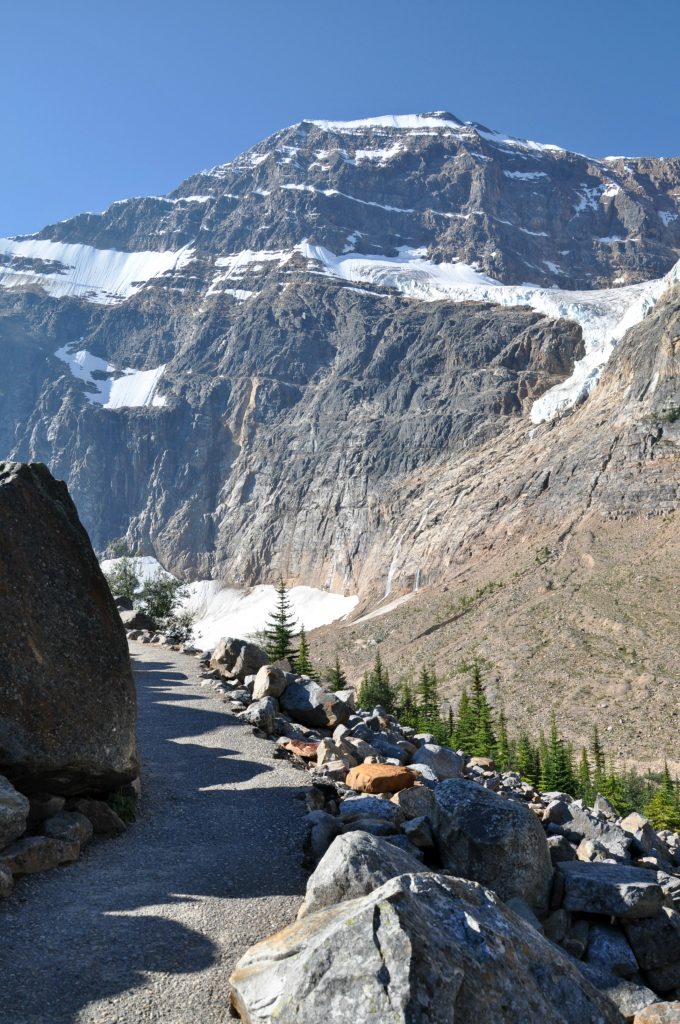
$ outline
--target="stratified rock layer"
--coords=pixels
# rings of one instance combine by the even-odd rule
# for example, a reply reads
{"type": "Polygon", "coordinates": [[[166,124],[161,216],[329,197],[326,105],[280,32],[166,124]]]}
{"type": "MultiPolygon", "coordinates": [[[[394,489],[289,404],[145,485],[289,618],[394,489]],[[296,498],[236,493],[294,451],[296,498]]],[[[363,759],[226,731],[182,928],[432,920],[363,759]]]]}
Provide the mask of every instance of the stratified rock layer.
{"type": "Polygon", "coordinates": [[[24,792],[46,791],[65,794],[93,790],[111,790],[139,774],[135,733],[136,700],[124,630],[107,585],[65,484],[55,481],[45,466],[0,463],[0,710],[0,771],[24,792]]]}

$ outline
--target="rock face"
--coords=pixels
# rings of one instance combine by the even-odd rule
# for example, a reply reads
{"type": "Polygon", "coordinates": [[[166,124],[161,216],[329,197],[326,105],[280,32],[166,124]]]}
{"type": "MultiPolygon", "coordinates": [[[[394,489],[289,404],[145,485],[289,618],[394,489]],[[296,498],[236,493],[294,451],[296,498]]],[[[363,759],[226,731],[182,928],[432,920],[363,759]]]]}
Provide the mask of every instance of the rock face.
{"type": "Polygon", "coordinates": [[[526,806],[507,800],[467,780],[450,780],[440,783],[435,790],[435,824],[439,854],[443,865],[452,872],[474,880],[491,888],[504,900],[519,896],[535,909],[543,910],[547,908],[553,872],[547,841],[540,823],[526,806]]]}
{"type": "Polygon", "coordinates": [[[342,1024],[377,1021],[405,1024],[497,1024],[501,1021],[526,1024],[622,1024],[623,1018],[608,1000],[597,993],[568,959],[520,918],[506,909],[493,895],[476,884],[442,876],[415,873],[395,877],[369,895],[345,902],[303,918],[290,928],[252,947],[239,962],[231,978],[233,1004],[245,1023],[314,1024],[326,1019],[342,1024]]]}
{"type": "Polygon", "coordinates": [[[25,793],[44,791],[71,795],[85,790],[110,790],[138,776],[135,730],[136,701],[124,630],[95,555],[64,484],[54,480],[45,466],[4,463],[0,465],[0,622],[0,671],[2,698],[0,705],[0,770],[25,793]]]}

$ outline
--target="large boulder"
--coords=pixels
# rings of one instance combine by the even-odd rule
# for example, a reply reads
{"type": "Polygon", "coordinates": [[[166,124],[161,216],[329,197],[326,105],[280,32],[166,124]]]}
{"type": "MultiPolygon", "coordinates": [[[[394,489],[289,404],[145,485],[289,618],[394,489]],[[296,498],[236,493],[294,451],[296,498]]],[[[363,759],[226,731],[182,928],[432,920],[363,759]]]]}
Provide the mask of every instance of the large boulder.
{"type": "Polygon", "coordinates": [[[546,910],[549,900],[553,871],[549,850],[543,829],[537,818],[524,804],[504,798],[472,781],[451,779],[440,783],[435,789],[435,837],[442,865],[455,874],[478,882],[494,890],[504,900],[520,896],[535,910],[546,910]]]}
{"type": "Polygon", "coordinates": [[[680,913],[669,907],[663,907],[661,912],[657,917],[637,920],[629,920],[624,925],[625,932],[639,965],[646,973],[648,981],[656,990],[664,992],[680,987],[680,913]]]}
{"type": "Polygon", "coordinates": [[[623,1019],[613,1005],[593,988],[569,959],[521,918],[504,907],[494,894],[471,882],[434,874],[410,873],[394,878],[367,895],[320,910],[246,951],[231,977],[232,1002],[245,1024],[318,1024],[319,1020],[342,1024],[452,1024],[596,1024],[622,1024],[623,1019]]]}
{"type": "Polygon", "coordinates": [[[421,745],[411,759],[411,764],[421,764],[430,767],[440,781],[461,777],[463,766],[463,760],[461,756],[449,748],[434,744],[426,743],[421,745]]]}
{"type": "Polygon", "coordinates": [[[307,882],[305,900],[297,916],[301,918],[328,906],[369,894],[389,880],[399,875],[422,871],[422,866],[414,857],[383,839],[359,830],[336,837],[307,882]]]}
{"type": "Polygon", "coordinates": [[[594,815],[579,801],[572,801],[568,806],[561,826],[564,834],[575,843],[579,843],[581,839],[585,838],[601,847],[613,858],[623,861],[629,861],[632,836],[617,825],[602,820],[594,815]]]}
{"type": "Polygon", "coordinates": [[[126,630],[135,630],[156,631],[156,622],[147,612],[141,609],[124,610],[119,611],[121,621],[126,630]]]}
{"type": "Polygon", "coordinates": [[[212,655],[210,662],[210,668],[217,671],[224,677],[230,679],[238,679],[242,684],[247,676],[256,674],[269,660],[266,652],[253,643],[231,637],[220,640],[212,655]]]}
{"type": "Polygon", "coordinates": [[[29,801],[23,794],[19,793],[5,777],[0,775],[0,850],[10,844],[25,831],[30,808],[29,801]]]}
{"type": "Polygon", "coordinates": [[[340,724],[344,724],[349,718],[351,711],[347,703],[339,699],[334,693],[323,690],[317,683],[290,683],[281,695],[280,702],[282,710],[297,722],[315,728],[334,728],[340,724]]]}
{"type": "Polygon", "coordinates": [[[394,793],[414,786],[416,776],[405,767],[386,764],[360,764],[349,771],[346,781],[346,785],[358,792],[373,794],[386,793],[394,793]]]}
{"type": "Polygon", "coordinates": [[[108,791],[134,779],[139,771],[135,734],[136,698],[124,628],[110,592],[65,484],[54,479],[43,464],[0,463],[0,677],[2,684],[0,711],[0,771],[24,792],[78,793],[85,791],[108,791]]]}
{"type": "Polygon", "coordinates": [[[614,916],[624,920],[657,916],[661,910],[664,900],[664,894],[653,873],[645,869],[625,865],[574,861],[560,863],[558,869],[564,879],[564,908],[570,911],[614,916]]]}

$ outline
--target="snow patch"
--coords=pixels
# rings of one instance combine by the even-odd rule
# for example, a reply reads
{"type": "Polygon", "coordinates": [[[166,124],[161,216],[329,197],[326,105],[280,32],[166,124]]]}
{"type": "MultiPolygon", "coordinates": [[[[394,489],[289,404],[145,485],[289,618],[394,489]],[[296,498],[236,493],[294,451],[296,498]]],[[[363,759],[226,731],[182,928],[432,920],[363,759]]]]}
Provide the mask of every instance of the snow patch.
{"type": "Polygon", "coordinates": [[[121,252],[114,250],[101,250],[87,245],[29,238],[25,239],[5,238],[0,240],[0,254],[10,258],[8,263],[0,263],[0,287],[15,288],[36,284],[49,294],[56,297],[78,297],[97,304],[111,304],[120,302],[141,290],[150,280],[182,268],[193,259],[193,249],[188,246],[176,251],[154,252],[121,252]]]}
{"type": "MultiPolygon", "coordinates": [[[[213,648],[222,637],[247,638],[263,628],[268,617],[275,610],[277,597],[275,586],[259,585],[247,590],[225,587],[218,581],[204,580],[186,584],[187,595],[181,605],[194,615],[193,633],[196,643],[204,649],[213,648]]],[[[309,631],[347,616],[358,605],[358,596],[345,596],[309,586],[294,586],[288,592],[291,604],[299,625],[309,631]]],[[[136,573],[142,581],[152,578],[158,570],[171,577],[154,557],[145,556],[132,558],[136,573]]],[[[119,559],[102,560],[101,567],[104,572],[109,572],[119,563],[119,559]]]]}
{"type": "Polygon", "coordinates": [[[547,178],[548,174],[542,171],[536,172],[526,172],[510,171],[504,170],[503,173],[507,178],[522,180],[537,180],[541,178],[547,178]]]}
{"type": "Polygon", "coordinates": [[[84,349],[74,350],[74,346],[64,346],[55,352],[55,356],[68,366],[72,375],[95,390],[89,390],[85,393],[89,403],[102,405],[106,409],[155,406],[160,407],[166,404],[166,398],[155,394],[166,364],[150,370],[138,370],[131,368],[120,370],[105,360],[91,354],[84,349]]]}
{"type": "Polygon", "coordinates": [[[679,216],[677,212],[666,211],[658,211],[658,215],[662,222],[663,222],[664,226],[668,226],[672,222],[677,221],[679,216]]]}

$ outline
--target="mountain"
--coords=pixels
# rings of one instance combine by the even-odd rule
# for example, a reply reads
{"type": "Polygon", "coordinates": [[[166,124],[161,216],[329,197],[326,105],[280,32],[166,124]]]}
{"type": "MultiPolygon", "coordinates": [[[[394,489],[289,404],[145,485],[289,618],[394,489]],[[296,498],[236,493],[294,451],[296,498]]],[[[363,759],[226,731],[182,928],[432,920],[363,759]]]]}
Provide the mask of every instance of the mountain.
{"type": "MultiPolygon", "coordinates": [[[[122,537],[177,573],[245,586],[279,576],[361,596],[357,617],[389,611],[342,628],[354,658],[369,658],[376,635],[406,665],[426,656],[456,658],[475,646],[531,692],[536,720],[543,718],[558,684],[575,703],[574,735],[584,728],[561,652],[571,648],[571,602],[585,600],[576,583],[586,571],[600,580],[602,594],[622,586],[624,610],[592,611],[637,659],[634,669],[658,695],[661,736],[672,727],[672,683],[680,674],[677,651],[633,634],[653,611],[660,636],[674,627],[674,530],[679,499],[678,262],[680,255],[680,159],[588,157],[501,134],[444,112],[343,123],[307,121],[277,133],[232,162],[194,175],[168,196],[129,199],[19,238],[0,240],[0,353],[6,373],[0,388],[0,455],[46,462],[69,486],[97,550],[122,537]],[[631,560],[642,537],[646,552],[642,602],[615,577],[621,558],[631,560]],[[536,683],[525,670],[529,647],[541,670],[536,683]],[[551,626],[533,636],[533,616],[546,614],[551,626]]],[[[597,693],[623,672],[609,643],[590,658],[574,640],[574,661],[597,693]]],[[[653,752],[659,736],[642,734],[638,743],[653,752]]]]}

